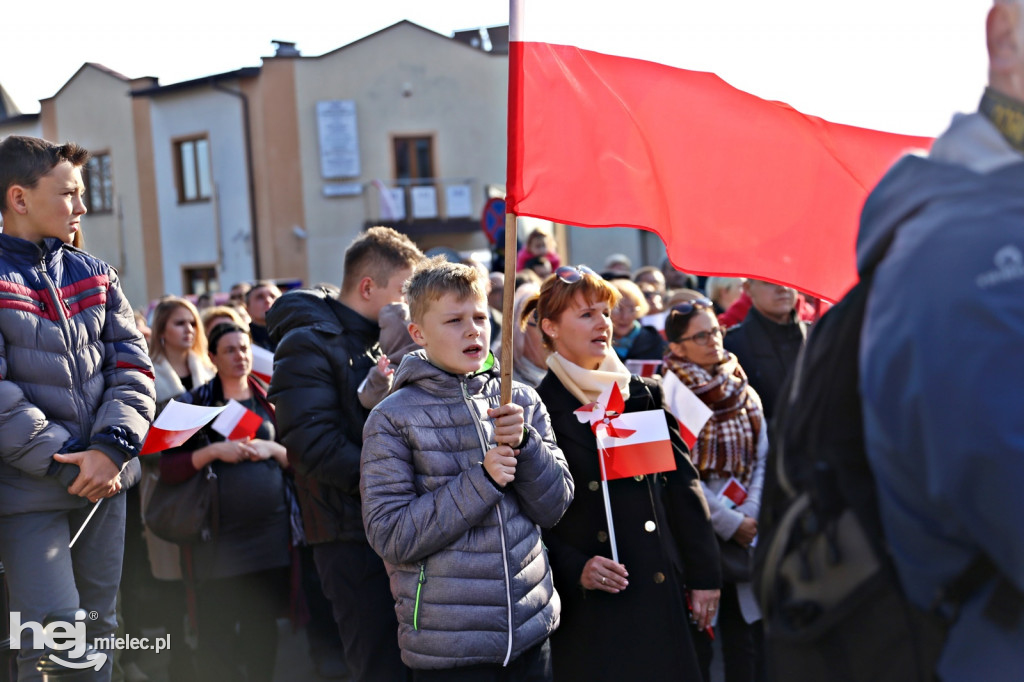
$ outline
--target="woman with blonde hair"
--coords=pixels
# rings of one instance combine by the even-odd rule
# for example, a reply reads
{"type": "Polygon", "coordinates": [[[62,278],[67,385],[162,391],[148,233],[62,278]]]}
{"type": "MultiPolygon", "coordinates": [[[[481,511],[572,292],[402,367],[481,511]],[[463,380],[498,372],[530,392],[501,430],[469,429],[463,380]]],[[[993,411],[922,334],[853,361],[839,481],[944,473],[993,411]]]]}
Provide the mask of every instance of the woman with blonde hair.
{"type": "Polygon", "coordinates": [[[562,599],[561,625],[550,639],[555,679],[606,680],[638,679],[698,681],[701,677],[692,638],[705,635],[693,631],[687,609],[687,590],[693,603],[693,617],[698,630],[708,627],[717,605],[719,582],[718,550],[696,472],[687,455],[676,420],[663,410],[660,381],[631,375],[612,348],[612,311],[621,296],[616,288],[585,266],[564,266],[546,280],[536,300],[536,313],[544,344],[552,351],[547,360],[549,370],[537,390],[550,414],[552,425],[576,484],[576,497],[559,523],[542,534],[551,560],[556,588],[562,599]],[[619,560],[613,560],[603,496],[597,442],[589,423],[581,423],[574,411],[593,401],[614,381],[625,401],[624,413],[661,410],[669,433],[676,469],[668,472],[607,481],[619,560]]]}
{"type": "Polygon", "coordinates": [[[646,298],[638,285],[627,279],[614,279],[609,282],[621,296],[612,311],[613,348],[621,360],[660,360],[664,354],[665,342],[658,330],[653,327],[641,324],[640,319],[647,315],[649,308],[646,298]]]}
{"type": "Polygon", "coordinates": [[[550,352],[544,345],[536,315],[536,305],[539,288],[536,284],[528,283],[518,288],[514,294],[513,311],[514,328],[513,347],[513,379],[535,388],[539,385],[547,371],[546,360],[550,352]]]}
{"type": "MultiPolygon", "coordinates": [[[[159,302],[153,313],[150,354],[153,361],[158,415],[171,400],[198,386],[205,384],[216,375],[208,356],[206,336],[200,321],[200,315],[192,303],[181,297],[167,297],[159,302]]],[[[161,540],[146,528],[145,536],[152,573],[157,580],[157,617],[175,641],[183,641],[183,621],[185,613],[185,593],[180,564],[180,552],[177,545],[161,540]]],[[[146,506],[159,479],[159,453],[141,457],[143,472],[139,487],[144,520],[146,506]]],[[[181,647],[172,654],[172,665],[181,675],[181,665],[187,657],[186,647],[181,647]]]]}

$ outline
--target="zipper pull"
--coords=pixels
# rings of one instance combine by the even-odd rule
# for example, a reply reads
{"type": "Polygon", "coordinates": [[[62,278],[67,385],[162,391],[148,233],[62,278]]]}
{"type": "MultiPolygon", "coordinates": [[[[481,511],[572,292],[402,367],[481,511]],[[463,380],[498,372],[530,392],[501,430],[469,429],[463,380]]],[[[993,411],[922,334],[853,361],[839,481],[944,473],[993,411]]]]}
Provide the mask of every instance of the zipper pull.
{"type": "Polygon", "coordinates": [[[420,563],[420,571],[418,581],[419,585],[425,584],[426,580],[425,573],[425,563],[420,563]]]}

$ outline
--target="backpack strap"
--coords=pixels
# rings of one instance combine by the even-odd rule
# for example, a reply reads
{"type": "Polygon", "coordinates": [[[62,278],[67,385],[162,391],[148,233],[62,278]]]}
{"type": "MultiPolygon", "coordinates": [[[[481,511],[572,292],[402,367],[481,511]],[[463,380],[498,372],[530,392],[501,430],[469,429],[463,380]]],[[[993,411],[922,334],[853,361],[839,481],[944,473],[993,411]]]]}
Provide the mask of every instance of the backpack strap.
{"type": "Polygon", "coordinates": [[[992,580],[996,579],[996,585],[985,606],[983,616],[1001,628],[1009,630],[1016,627],[1024,610],[1024,596],[999,570],[986,553],[980,552],[957,577],[944,588],[940,590],[933,601],[929,611],[939,616],[949,625],[956,621],[963,603],[992,580]]]}

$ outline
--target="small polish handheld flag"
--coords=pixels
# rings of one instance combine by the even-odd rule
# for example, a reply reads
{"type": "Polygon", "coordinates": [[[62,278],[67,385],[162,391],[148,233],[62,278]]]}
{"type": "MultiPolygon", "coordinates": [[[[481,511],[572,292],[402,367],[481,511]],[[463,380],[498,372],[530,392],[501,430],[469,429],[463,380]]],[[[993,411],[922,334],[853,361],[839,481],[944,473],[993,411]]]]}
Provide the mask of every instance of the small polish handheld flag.
{"type": "Polygon", "coordinates": [[[151,454],[181,445],[223,411],[225,407],[206,407],[182,403],[171,400],[156,419],[150,428],[140,453],[142,455],[151,454]]]}
{"type": "Polygon", "coordinates": [[[252,373],[264,381],[269,384],[273,373],[274,357],[272,352],[261,347],[253,345],[252,350],[253,358],[252,373]]]}
{"type": "Polygon", "coordinates": [[[623,414],[614,419],[620,433],[630,433],[624,437],[609,436],[605,424],[598,424],[596,434],[599,450],[599,456],[603,457],[603,481],[675,470],[676,467],[664,410],[652,410],[623,414]]]}
{"type": "Polygon", "coordinates": [[[213,422],[212,429],[230,441],[239,440],[246,440],[254,437],[262,424],[262,419],[259,415],[233,399],[228,402],[223,411],[213,422]]]}
{"type": "Polygon", "coordinates": [[[651,377],[658,373],[661,364],[661,360],[637,360],[631,359],[625,361],[626,368],[633,374],[643,377],[651,377]]]}
{"type": "Polygon", "coordinates": [[[731,507],[735,507],[741,505],[747,497],[747,489],[734,477],[730,477],[725,486],[719,493],[719,497],[726,502],[731,507]]]}
{"type": "Polygon", "coordinates": [[[664,407],[677,418],[679,422],[681,434],[688,447],[692,450],[700,432],[713,414],[711,409],[671,372],[667,372],[664,378],[663,385],[664,407]]]}

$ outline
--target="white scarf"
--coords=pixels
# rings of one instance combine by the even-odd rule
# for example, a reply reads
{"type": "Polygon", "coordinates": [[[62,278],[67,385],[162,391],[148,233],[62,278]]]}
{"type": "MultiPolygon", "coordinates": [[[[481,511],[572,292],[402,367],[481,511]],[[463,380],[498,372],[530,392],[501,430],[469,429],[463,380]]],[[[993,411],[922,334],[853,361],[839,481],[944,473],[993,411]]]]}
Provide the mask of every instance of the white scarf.
{"type": "Polygon", "coordinates": [[[603,391],[613,382],[617,383],[624,400],[628,400],[631,374],[613,350],[608,349],[604,359],[597,369],[590,370],[579,366],[555,352],[548,356],[547,365],[555,374],[567,390],[583,404],[595,402],[603,391]]]}

